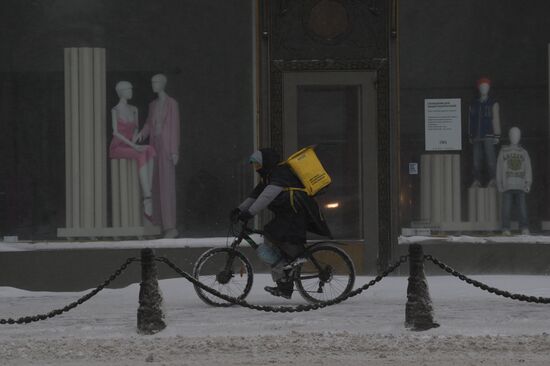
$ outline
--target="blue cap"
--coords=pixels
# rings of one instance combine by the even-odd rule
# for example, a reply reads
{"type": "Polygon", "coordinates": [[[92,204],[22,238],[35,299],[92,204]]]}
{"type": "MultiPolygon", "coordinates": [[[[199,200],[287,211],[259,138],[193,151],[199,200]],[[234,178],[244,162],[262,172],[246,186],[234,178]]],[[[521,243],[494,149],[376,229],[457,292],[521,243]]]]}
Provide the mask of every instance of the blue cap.
{"type": "Polygon", "coordinates": [[[263,163],[262,154],[260,150],[256,151],[251,155],[249,159],[249,163],[257,163],[261,165],[263,165],[263,163]]]}

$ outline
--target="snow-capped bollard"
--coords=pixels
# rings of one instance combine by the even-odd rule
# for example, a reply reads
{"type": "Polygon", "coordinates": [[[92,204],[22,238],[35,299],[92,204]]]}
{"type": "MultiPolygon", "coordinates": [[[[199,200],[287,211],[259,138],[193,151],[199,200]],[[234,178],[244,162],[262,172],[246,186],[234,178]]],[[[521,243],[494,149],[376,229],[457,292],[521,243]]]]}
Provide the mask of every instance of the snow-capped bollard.
{"type": "Polygon", "coordinates": [[[154,334],[164,329],[166,326],[162,309],[162,296],[159,289],[157,277],[157,268],[155,263],[153,249],[146,248],[141,251],[141,256],[142,280],[140,284],[139,301],[139,306],[137,314],[137,323],[138,333],[143,334],[154,334]]]}
{"type": "Polygon", "coordinates": [[[417,244],[409,245],[409,263],[410,273],[408,281],[407,294],[406,315],[405,326],[413,330],[418,331],[428,330],[432,328],[439,327],[439,324],[434,322],[433,315],[433,310],[427,282],[424,271],[424,259],[423,248],[417,244]]]}

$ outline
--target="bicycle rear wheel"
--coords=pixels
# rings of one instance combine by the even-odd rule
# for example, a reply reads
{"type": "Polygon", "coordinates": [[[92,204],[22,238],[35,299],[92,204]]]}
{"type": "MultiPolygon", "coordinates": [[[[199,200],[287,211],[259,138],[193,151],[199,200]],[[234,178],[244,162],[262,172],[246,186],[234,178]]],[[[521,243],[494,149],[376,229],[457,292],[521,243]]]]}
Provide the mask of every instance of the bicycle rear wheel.
{"type": "Polygon", "coordinates": [[[296,287],[302,296],[310,303],[320,303],[344,297],[352,290],[355,280],[355,271],[353,263],[349,256],[343,250],[331,245],[319,245],[309,250],[310,259],[296,269],[295,278],[295,283],[296,287]]]}
{"type": "MultiPolygon", "coordinates": [[[[193,276],[202,283],[225,295],[240,299],[244,299],[249,293],[251,289],[253,281],[253,268],[249,261],[243,254],[236,250],[229,248],[215,248],[207,251],[201,255],[195,264],[193,271],[193,276]]],[[[231,306],[232,304],[222,299],[203,290],[194,284],[195,290],[199,298],[207,304],[214,306],[231,306]]]]}

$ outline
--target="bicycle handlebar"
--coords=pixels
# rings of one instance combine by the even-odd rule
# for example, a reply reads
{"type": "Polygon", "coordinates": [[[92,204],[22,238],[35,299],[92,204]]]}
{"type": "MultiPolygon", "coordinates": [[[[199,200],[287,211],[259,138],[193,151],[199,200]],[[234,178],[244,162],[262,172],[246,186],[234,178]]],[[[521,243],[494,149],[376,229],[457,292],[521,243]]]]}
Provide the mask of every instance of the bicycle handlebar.
{"type": "Polygon", "coordinates": [[[243,234],[255,234],[264,235],[264,232],[260,230],[256,230],[249,227],[248,226],[248,220],[242,222],[241,229],[239,234],[242,238],[243,234]]]}

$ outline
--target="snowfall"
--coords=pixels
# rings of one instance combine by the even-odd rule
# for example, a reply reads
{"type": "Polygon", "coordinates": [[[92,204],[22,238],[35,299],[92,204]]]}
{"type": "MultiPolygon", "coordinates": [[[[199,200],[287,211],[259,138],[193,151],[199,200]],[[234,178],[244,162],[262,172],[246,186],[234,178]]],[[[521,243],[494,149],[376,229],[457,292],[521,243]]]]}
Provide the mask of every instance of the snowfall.
{"type": "MultiPolygon", "coordinates": [[[[404,327],[407,277],[387,277],[375,286],[346,302],[323,309],[304,313],[264,313],[236,306],[225,308],[215,308],[202,303],[196,295],[192,286],[185,279],[166,279],[159,282],[163,294],[166,329],[152,336],[139,335],[136,329],[139,283],[120,289],[107,289],[77,308],[51,319],[26,325],[0,325],[0,364],[5,365],[297,365],[482,365],[550,365],[550,305],[529,304],[498,297],[475,288],[449,276],[429,276],[428,281],[434,309],[434,317],[441,327],[421,332],[412,331],[404,327]]],[[[16,317],[45,313],[70,303],[85,293],[33,292],[4,287],[0,291],[0,318],[16,317]]],[[[514,292],[546,297],[550,297],[550,278],[543,276],[503,276],[472,276],[490,285],[514,292]]],[[[263,287],[271,282],[267,274],[257,274],[248,301],[255,304],[296,305],[305,303],[297,292],[291,300],[276,298],[264,292],[263,287]]],[[[373,278],[366,276],[357,278],[356,286],[361,286],[373,278]]]]}

